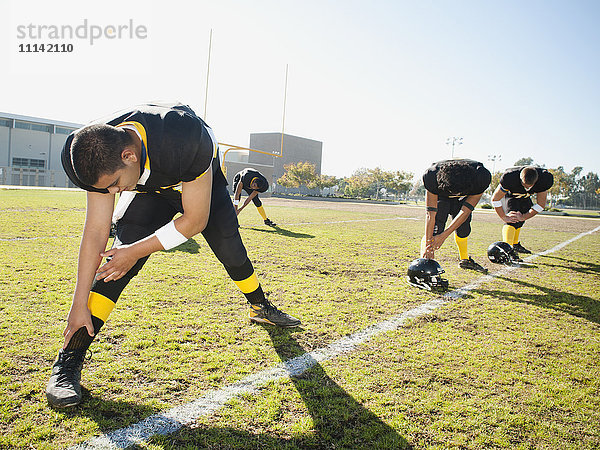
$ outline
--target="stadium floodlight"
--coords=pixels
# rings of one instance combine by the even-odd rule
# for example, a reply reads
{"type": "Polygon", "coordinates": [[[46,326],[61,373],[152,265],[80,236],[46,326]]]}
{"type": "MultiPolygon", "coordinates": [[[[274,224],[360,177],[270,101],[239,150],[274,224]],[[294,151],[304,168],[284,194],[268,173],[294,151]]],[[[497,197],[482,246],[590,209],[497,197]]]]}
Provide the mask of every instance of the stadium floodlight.
{"type": "Polygon", "coordinates": [[[496,161],[501,161],[502,159],[502,155],[498,154],[499,155],[488,155],[488,161],[492,161],[493,163],[493,167],[492,174],[495,173],[495,165],[496,161]]]}
{"type": "Polygon", "coordinates": [[[454,159],[454,149],[455,145],[461,145],[464,143],[462,142],[463,138],[461,137],[448,137],[445,144],[452,148],[451,149],[451,159],[454,159]]]}

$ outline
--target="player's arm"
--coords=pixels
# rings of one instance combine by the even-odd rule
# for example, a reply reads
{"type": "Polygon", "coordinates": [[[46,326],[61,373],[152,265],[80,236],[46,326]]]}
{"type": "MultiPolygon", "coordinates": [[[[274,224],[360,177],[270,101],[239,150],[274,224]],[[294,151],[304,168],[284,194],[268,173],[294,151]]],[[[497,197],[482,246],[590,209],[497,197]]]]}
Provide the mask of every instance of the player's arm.
{"type": "Polygon", "coordinates": [[[544,191],[536,194],[536,203],[532,207],[527,213],[521,215],[522,220],[527,220],[531,218],[540,212],[543,211],[547,201],[547,197],[548,191],[544,191]]]}
{"type": "Polygon", "coordinates": [[[105,251],[108,241],[115,198],[114,194],[104,194],[92,192],[87,192],[87,205],[84,229],[79,251],[77,281],[70,311],[67,320],[67,325],[63,333],[65,338],[64,346],[66,346],[75,332],[85,325],[90,336],[94,335],[94,329],[87,304],[90,290],[98,268],[102,260],[101,253],[105,251]]]}
{"type": "Polygon", "coordinates": [[[433,235],[435,224],[435,220],[437,212],[438,196],[426,190],[426,210],[425,233],[425,247],[421,256],[424,258],[434,258],[433,235]]]}
{"type": "Polygon", "coordinates": [[[237,210],[237,204],[239,204],[239,200],[241,199],[241,193],[243,188],[243,184],[241,178],[236,185],[236,190],[234,194],[234,204],[236,207],[237,210]],[[238,203],[236,204],[235,202],[237,201],[238,203]]]}
{"type": "Polygon", "coordinates": [[[453,232],[462,225],[472,212],[481,198],[483,193],[475,195],[470,195],[465,198],[462,208],[452,221],[445,231],[434,237],[433,247],[436,249],[440,248],[443,243],[451,234],[453,232]]]}
{"type": "Polygon", "coordinates": [[[212,170],[211,166],[203,175],[195,180],[182,183],[182,198],[183,214],[178,218],[170,222],[151,235],[130,245],[125,245],[103,252],[101,256],[112,258],[97,270],[97,277],[106,281],[116,280],[124,276],[139,259],[159,250],[167,250],[175,247],[185,242],[190,238],[204,230],[208,221],[210,210],[212,186],[212,170]]]}
{"type": "Polygon", "coordinates": [[[236,189],[234,195],[234,202],[233,200],[234,207],[237,214],[242,209],[238,207],[241,196],[241,193],[243,188],[243,184],[241,178],[240,178],[236,185],[236,189]]]}
{"type": "Polygon", "coordinates": [[[504,222],[509,223],[513,223],[519,220],[513,215],[507,215],[503,209],[501,200],[505,197],[506,191],[502,187],[500,183],[494,193],[492,197],[491,202],[497,214],[504,222]]]}
{"type": "Polygon", "coordinates": [[[238,210],[238,214],[242,210],[258,195],[258,191],[254,190],[246,199],[244,202],[244,203],[238,210]]]}

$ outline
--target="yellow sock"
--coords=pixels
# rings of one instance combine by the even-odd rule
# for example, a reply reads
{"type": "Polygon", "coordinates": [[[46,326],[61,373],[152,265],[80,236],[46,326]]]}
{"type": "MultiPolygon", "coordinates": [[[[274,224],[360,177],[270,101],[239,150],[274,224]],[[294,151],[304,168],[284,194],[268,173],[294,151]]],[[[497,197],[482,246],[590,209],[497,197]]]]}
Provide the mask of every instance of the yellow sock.
{"type": "Polygon", "coordinates": [[[506,224],[502,227],[502,231],[503,241],[510,244],[512,246],[515,241],[515,236],[516,230],[513,226],[506,224]]]}
{"type": "Polygon", "coordinates": [[[460,237],[455,234],[454,233],[454,238],[459,251],[459,256],[461,260],[468,259],[468,247],[467,243],[468,239],[467,237],[463,238],[460,237]]]}
{"type": "Polygon", "coordinates": [[[514,241],[512,245],[513,245],[519,242],[519,237],[521,228],[516,228],[515,231],[515,233],[513,241],[514,241]]]}
{"type": "Polygon", "coordinates": [[[256,208],[261,216],[262,216],[263,220],[267,220],[267,216],[263,206],[260,206],[256,208]]]}
{"type": "Polygon", "coordinates": [[[251,276],[244,280],[236,281],[234,280],[235,283],[241,291],[242,293],[246,294],[251,293],[258,289],[259,283],[256,274],[253,272],[251,276]]]}
{"type": "Polygon", "coordinates": [[[105,323],[115,306],[115,302],[101,294],[92,291],[89,295],[88,300],[88,307],[92,315],[99,318],[105,323]]]}

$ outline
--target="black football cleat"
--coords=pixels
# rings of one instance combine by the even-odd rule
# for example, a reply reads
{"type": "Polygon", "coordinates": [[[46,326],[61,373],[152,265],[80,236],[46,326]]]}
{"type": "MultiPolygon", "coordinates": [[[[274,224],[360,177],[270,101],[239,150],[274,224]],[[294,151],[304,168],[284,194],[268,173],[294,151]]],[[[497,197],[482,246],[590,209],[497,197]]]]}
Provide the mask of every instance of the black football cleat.
{"type": "Polygon", "coordinates": [[[264,220],[264,224],[271,227],[276,227],[276,223],[272,222],[271,220],[267,218],[267,219],[264,220]]]}
{"type": "Polygon", "coordinates": [[[519,253],[514,252],[514,253],[511,257],[511,262],[514,263],[522,263],[523,261],[523,259],[517,254],[519,253]]]}
{"type": "Polygon", "coordinates": [[[86,351],[85,349],[69,350],[60,350],[56,360],[52,368],[52,372],[46,388],[46,394],[48,402],[52,407],[61,408],[65,408],[78,405],[82,399],[82,392],[80,383],[81,377],[81,373],[86,351]]]}
{"type": "Polygon", "coordinates": [[[462,259],[459,264],[460,268],[472,270],[486,274],[488,273],[488,269],[475,262],[470,256],[468,259],[462,259]]]}
{"type": "Polygon", "coordinates": [[[519,253],[525,254],[529,254],[533,253],[529,250],[525,248],[518,242],[512,246],[515,251],[519,253]]]}
{"type": "Polygon", "coordinates": [[[249,316],[250,320],[254,322],[275,325],[283,328],[287,328],[299,326],[302,322],[300,320],[292,316],[281,311],[266,299],[260,304],[250,304],[251,309],[249,316]]]}

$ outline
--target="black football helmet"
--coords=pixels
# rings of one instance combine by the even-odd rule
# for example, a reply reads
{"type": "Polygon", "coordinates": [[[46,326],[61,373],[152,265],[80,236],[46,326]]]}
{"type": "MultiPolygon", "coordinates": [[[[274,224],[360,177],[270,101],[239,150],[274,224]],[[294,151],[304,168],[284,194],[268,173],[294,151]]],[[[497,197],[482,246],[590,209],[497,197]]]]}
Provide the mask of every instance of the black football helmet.
{"type": "Polygon", "coordinates": [[[448,290],[448,280],[441,278],[441,274],[445,272],[438,262],[432,259],[420,258],[412,261],[408,267],[407,276],[408,283],[419,288],[429,290],[448,290]]]}
{"type": "Polygon", "coordinates": [[[498,241],[491,244],[488,248],[487,252],[489,260],[494,263],[503,264],[510,264],[519,261],[519,257],[518,256],[511,245],[507,243],[502,241],[498,241]]]}

